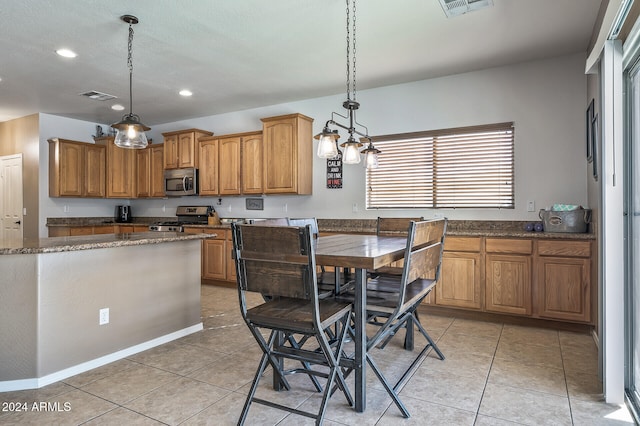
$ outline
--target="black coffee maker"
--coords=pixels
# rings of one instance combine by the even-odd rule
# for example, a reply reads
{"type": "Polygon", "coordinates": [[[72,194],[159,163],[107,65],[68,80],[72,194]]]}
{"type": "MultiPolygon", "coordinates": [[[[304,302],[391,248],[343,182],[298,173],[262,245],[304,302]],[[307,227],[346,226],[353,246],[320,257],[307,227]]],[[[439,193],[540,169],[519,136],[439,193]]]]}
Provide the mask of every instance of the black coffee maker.
{"type": "Polygon", "coordinates": [[[131,210],[130,206],[124,205],[117,205],[115,209],[115,221],[121,223],[131,222],[132,220],[131,210]]]}

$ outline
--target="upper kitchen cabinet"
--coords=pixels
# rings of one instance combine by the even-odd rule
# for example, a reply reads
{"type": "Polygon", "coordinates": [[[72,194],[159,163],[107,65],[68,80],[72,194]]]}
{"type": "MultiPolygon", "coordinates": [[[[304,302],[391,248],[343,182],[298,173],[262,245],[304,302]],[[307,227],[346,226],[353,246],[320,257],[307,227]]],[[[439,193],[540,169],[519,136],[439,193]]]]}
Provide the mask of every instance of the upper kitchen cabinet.
{"type": "Polygon", "coordinates": [[[262,194],[264,190],[263,181],[263,144],[262,131],[245,134],[241,140],[241,164],[240,168],[241,174],[241,192],[244,194],[262,194]]]}
{"type": "Polygon", "coordinates": [[[137,154],[135,149],[121,148],[115,145],[113,136],[106,136],[108,137],[95,138],[97,144],[106,144],[106,183],[106,194],[107,198],[136,198],[137,169],[136,166],[137,154]]]}
{"type": "Polygon", "coordinates": [[[219,187],[220,195],[240,195],[240,158],[241,136],[232,136],[219,139],[219,187]]]}
{"type": "Polygon", "coordinates": [[[243,193],[262,193],[262,166],[261,141],[261,132],[249,132],[218,136],[203,137],[199,139],[199,171],[200,195],[239,195],[243,193]],[[252,192],[245,192],[245,179],[248,186],[252,192]]]}
{"type": "Polygon", "coordinates": [[[106,161],[105,146],[56,138],[49,139],[49,196],[54,197],[105,197],[105,173],[106,161]]]}
{"type": "Polygon", "coordinates": [[[261,119],[263,123],[263,181],[265,194],[295,194],[308,195],[312,193],[312,172],[313,158],[312,127],[313,119],[301,114],[286,115],[261,119]]]}
{"type": "Polygon", "coordinates": [[[213,136],[212,132],[196,129],[188,129],[178,131],[163,133],[164,141],[164,169],[188,168],[192,167],[199,168],[198,155],[199,155],[197,143],[199,138],[207,136],[213,136]]]}
{"type": "Polygon", "coordinates": [[[200,139],[198,145],[200,166],[198,179],[199,183],[199,193],[201,196],[206,195],[219,195],[218,173],[219,163],[219,142],[218,138],[212,137],[205,137],[200,139]]]}
{"type": "Polygon", "coordinates": [[[164,146],[160,144],[158,145],[150,145],[146,148],[137,150],[137,198],[160,198],[165,197],[163,169],[164,167],[164,146]]]}

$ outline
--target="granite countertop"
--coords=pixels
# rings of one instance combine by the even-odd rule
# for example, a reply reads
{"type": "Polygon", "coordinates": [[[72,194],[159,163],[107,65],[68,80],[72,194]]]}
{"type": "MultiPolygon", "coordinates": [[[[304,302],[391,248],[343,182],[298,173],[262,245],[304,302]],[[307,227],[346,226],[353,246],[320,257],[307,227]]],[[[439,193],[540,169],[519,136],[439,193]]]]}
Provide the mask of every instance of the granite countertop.
{"type": "MultiPolygon", "coordinates": [[[[533,221],[448,220],[447,236],[455,236],[513,238],[558,239],[570,239],[593,240],[597,237],[592,232],[580,233],[528,232],[524,230],[526,224],[533,221]]],[[[376,234],[377,219],[322,219],[317,219],[320,232],[335,233],[376,234]]],[[[49,218],[46,226],[112,226],[121,224],[108,217],[97,217],[93,218],[49,218]]],[[[121,225],[144,225],[162,221],[175,220],[175,217],[142,217],[133,218],[133,222],[121,225]]],[[[196,225],[192,224],[184,226],[208,229],[230,229],[229,222],[216,225],[196,225]]]]}
{"type": "MultiPolygon", "coordinates": [[[[596,238],[595,234],[591,233],[563,233],[541,232],[528,232],[524,230],[527,223],[531,223],[531,221],[486,221],[464,220],[449,220],[447,228],[447,236],[465,236],[517,238],[556,239],[575,239],[592,240],[596,238]]],[[[318,224],[320,232],[351,233],[360,233],[375,234],[377,229],[377,219],[318,219],[318,224]]]]}
{"type": "Polygon", "coordinates": [[[5,241],[0,250],[0,255],[17,254],[31,254],[50,253],[83,250],[153,244],[180,241],[205,239],[215,237],[215,234],[204,233],[202,234],[188,234],[172,232],[144,232],[140,233],[116,234],[105,234],[82,236],[57,237],[34,239],[27,239],[11,241],[5,241]]]}
{"type": "Polygon", "coordinates": [[[116,222],[113,217],[83,217],[69,218],[65,217],[59,218],[47,218],[46,226],[51,227],[87,226],[103,226],[126,225],[150,225],[157,222],[166,221],[174,221],[178,219],[175,217],[134,217],[131,222],[116,222]]]}

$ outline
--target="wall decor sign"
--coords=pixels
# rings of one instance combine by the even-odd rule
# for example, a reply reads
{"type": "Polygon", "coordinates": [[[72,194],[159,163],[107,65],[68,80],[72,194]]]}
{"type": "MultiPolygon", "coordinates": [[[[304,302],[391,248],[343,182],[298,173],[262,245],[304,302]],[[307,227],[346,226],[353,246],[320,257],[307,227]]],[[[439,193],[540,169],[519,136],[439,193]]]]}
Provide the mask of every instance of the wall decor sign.
{"type": "Polygon", "coordinates": [[[586,156],[589,163],[593,161],[593,150],[594,146],[593,141],[594,137],[593,132],[593,122],[595,113],[594,108],[594,99],[592,99],[586,111],[586,156]]]}
{"type": "Polygon", "coordinates": [[[338,189],[342,188],[343,172],[342,153],[338,150],[338,156],[326,160],[327,164],[327,188],[332,189],[338,189]]]}

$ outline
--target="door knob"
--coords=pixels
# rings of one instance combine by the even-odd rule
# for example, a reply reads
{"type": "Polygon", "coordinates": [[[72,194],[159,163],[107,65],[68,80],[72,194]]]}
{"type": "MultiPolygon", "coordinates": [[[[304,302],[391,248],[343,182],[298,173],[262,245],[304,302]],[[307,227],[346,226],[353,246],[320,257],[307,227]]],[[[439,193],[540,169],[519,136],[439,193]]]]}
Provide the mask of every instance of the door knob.
{"type": "Polygon", "coordinates": [[[21,221],[19,220],[13,223],[20,225],[21,223],[21,221]]]}

